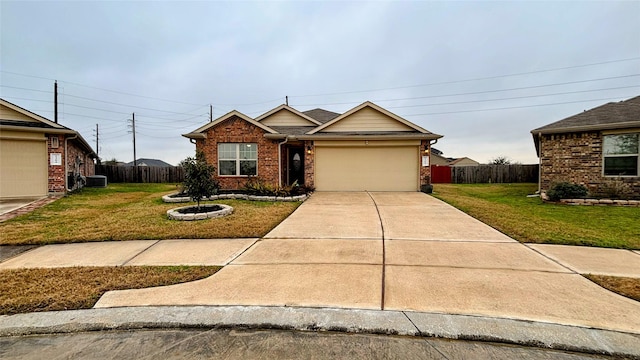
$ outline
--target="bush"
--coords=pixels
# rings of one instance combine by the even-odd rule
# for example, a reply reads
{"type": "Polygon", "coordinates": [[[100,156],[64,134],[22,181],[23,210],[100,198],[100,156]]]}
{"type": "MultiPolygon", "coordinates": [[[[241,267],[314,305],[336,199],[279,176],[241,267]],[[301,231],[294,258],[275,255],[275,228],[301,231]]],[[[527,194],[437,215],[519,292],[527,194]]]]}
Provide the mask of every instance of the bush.
{"type": "Polygon", "coordinates": [[[296,181],[293,185],[282,187],[274,187],[266,183],[260,178],[255,177],[249,179],[246,183],[243,190],[249,195],[264,196],[277,196],[282,197],[302,195],[312,192],[314,189],[311,187],[298,185],[296,181]]]}
{"type": "Polygon", "coordinates": [[[583,198],[587,196],[588,190],[585,186],[577,184],[573,184],[566,182],[562,182],[552,185],[551,188],[546,192],[549,199],[553,201],[557,201],[561,199],[570,199],[583,198]]]}

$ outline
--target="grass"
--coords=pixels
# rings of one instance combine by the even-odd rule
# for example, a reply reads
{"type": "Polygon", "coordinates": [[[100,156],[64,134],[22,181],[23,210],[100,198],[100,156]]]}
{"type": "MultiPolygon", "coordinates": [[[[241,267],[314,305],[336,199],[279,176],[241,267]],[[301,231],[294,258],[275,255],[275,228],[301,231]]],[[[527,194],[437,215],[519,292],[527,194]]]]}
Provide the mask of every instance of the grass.
{"type": "Polygon", "coordinates": [[[162,267],[92,267],[70,268],[0,270],[0,315],[9,315],[19,313],[92,308],[97,301],[105,292],[113,290],[132,289],[168,285],[197,280],[210,276],[218,271],[221,267],[209,266],[166,266],[162,267]]]}
{"type": "Polygon", "coordinates": [[[450,204],[506,234],[522,242],[581,245],[628,249],[640,249],[640,207],[576,206],[545,203],[538,198],[529,198],[525,195],[534,193],[537,189],[537,184],[435,184],[434,189],[434,196],[450,204]]]}
{"type": "Polygon", "coordinates": [[[632,299],[640,302],[640,279],[627,277],[619,277],[599,275],[586,274],[585,277],[597,284],[611,291],[632,299]]]}
{"type": "Polygon", "coordinates": [[[0,245],[40,244],[116,240],[194,238],[233,238],[262,237],[283,220],[300,205],[296,202],[260,202],[237,200],[219,200],[215,202],[232,206],[234,210],[234,214],[222,218],[188,222],[168,220],[166,214],[167,209],[188,205],[163,203],[160,196],[176,191],[176,186],[169,184],[110,184],[106,189],[86,188],[82,192],[68,196],[25,215],[0,223],[0,245]]]}

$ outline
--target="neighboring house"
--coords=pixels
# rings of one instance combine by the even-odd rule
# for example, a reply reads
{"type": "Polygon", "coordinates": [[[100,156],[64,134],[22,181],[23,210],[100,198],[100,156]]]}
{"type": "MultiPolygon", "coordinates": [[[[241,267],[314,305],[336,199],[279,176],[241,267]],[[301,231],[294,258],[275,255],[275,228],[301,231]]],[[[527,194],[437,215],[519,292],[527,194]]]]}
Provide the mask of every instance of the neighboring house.
{"type": "Polygon", "coordinates": [[[0,199],[25,198],[43,197],[50,193],[64,193],[75,188],[77,184],[78,175],[85,176],[94,175],[94,161],[97,155],[79,133],[20,107],[0,98],[0,199]]]}
{"type": "Polygon", "coordinates": [[[476,166],[481,165],[476,161],[467,157],[457,158],[444,157],[442,152],[432,147],[431,162],[432,165],[447,166],[476,166]]]}
{"type": "Polygon", "coordinates": [[[629,198],[640,198],[640,138],[640,96],[624,101],[608,103],[531,131],[540,163],[540,191],[547,191],[553,183],[567,182],[585,185],[593,196],[617,196],[629,198]]]}
{"type": "MultiPolygon", "coordinates": [[[[139,158],[137,161],[137,166],[143,166],[164,167],[172,167],[173,165],[167,163],[161,160],[155,159],[139,158]]],[[[125,166],[134,166],[134,162],[132,161],[130,162],[122,165],[125,166]]]]}
{"type": "Polygon", "coordinates": [[[463,157],[461,158],[456,158],[452,159],[449,163],[449,166],[457,166],[455,167],[464,166],[476,166],[481,165],[476,161],[467,157],[463,157]]]}
{"type": "Polygon", "coordinates": [[[220,184],[223,189],[238,189],[243,187],[249,177],[255,176],[276,187],[297,184],[313,187],[321,191],[416,191],[430,182],[429,152],[431,141],[443,137],[422,128],[370,102],[366,102],[342,114],[319,109],[301,112],[286,105],[282,105],[256,118],[252,118],[237,111],[233,111],[183,136],[195,143],[197,151],[203,151],[208,161],[216,166],[220,184]]]}

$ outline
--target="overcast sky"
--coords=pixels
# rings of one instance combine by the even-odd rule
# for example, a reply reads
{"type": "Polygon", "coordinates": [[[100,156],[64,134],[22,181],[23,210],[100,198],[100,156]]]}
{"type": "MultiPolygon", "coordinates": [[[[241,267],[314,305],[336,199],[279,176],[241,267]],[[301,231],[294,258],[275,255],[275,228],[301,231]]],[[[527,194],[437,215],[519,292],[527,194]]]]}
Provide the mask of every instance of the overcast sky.
{"type": "Polygon", "coordinates": [[[640,95],[640,1],[564,2],[237,2],[0,2],[0,97],[53,120],[53,81],[59,80],[60,123],[77,131],[95,148],[95,126],[100,125],[99,156],[106,160],[133,161],[133,146],[126,122],[136,113],[137,157],[156,158],[175,164],[194,153],[195,147],[182,135],[208,122],[209,103],[214,107],[214,119],[234,109],[255,117],[281,104],[289,97],[289,104],[301,112],[318,107],[340,113],[369,100],[443,137],[435,147],[450,157],[469,157],[484,163],[501,154],[521,163],[538,163],[530,130],[611,101],[619,101],[640,95]]]}

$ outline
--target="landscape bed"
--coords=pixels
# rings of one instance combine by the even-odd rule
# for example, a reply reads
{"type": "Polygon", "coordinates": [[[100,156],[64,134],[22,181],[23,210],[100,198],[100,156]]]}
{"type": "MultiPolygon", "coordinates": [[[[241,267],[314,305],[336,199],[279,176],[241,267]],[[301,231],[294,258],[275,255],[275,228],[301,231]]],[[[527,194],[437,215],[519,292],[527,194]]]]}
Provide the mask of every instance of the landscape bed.
{"type": "Polygon", "coordinates": [[[116,183],[100,189],[85,188],[82,192],[70,195],[25,215],[0,223],[0,231],[3,235],[0,239],[0,245],[41,244],[117,240],[177,239],[206,238],[237,238],[262,237],[288,216],[299,206],[300,202],[280,202],[236,200],[232,199],[216,200],[216,203],[233,207],[233,214],[220,218],[194,222],[172,221],[167,218],[167,211],[176,205],[162,202],[162,196],[176,191],[176,184],[126,184],[116,183]]]}

